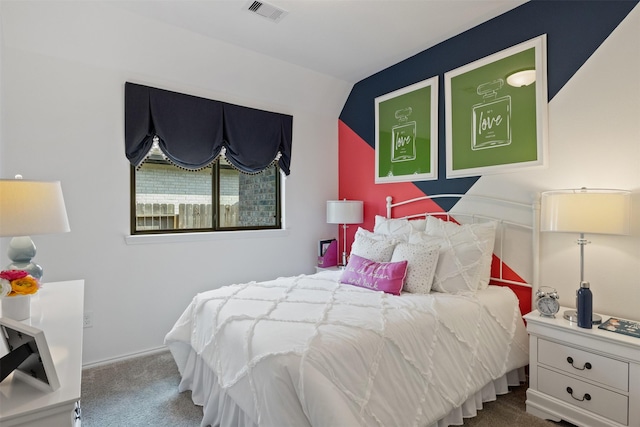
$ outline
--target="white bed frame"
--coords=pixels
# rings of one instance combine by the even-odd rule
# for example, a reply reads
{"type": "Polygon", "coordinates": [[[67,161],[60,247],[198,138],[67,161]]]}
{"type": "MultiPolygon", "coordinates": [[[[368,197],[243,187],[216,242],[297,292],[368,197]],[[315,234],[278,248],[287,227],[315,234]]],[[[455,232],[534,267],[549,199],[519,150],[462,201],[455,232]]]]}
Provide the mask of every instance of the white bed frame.
{"type": "Polygon", "coordinates": [[[424,196],[394,203],[391,196],[386,196],[386,218],[393,218],[393,209],[402,206],[411,204],[416,207],[411,209],[418,213],[399,216],[397,218],[415,219],[433,216],[447,220],[453,220],[459,223],[472,223],[488,221],[496,221],[498,225],[494,253],[500,260],[499,276],[492,276],[491,281],[506,284],[531,288],[531,302],[533,307],[535,293],[538,289],[539,271],[539,205],[537,201],[531,204],[486,196],[459,194],[440,194],[438,195],[424,196]],[[526,282],[515,281],[504,278],[503,266],[507,263],[504,258],[509,256],[505,248],[510,241],[510,233],[525,231],[531,238],[530,252],[531,279],[526,282]],[[419,210],[419,202],[434,201],[439,199],[458,199],[450,212],[443,211],[419,210]],[[504,217],[500,218],[481,213],[488,208],[500,209],[504,217]],[[470,205],[475,209],[466,209],[470,205]]]}

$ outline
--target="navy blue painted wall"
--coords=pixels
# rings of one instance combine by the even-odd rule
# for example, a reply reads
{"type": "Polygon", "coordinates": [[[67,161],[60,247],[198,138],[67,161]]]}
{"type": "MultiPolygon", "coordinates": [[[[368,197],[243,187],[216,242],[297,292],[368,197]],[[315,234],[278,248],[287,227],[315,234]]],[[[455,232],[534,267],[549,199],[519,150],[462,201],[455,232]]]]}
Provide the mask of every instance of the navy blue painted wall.
{"type": "MultiPolygon", "coordinates": [[[[547,33],[547,73],[548,99],[551,100],[566,83],[637,4],[639,0],[561,0],[533,0],[512,10],[358,82],[353,88],[341,113],[340,120],[355,132],[373,148],[375,144],[374,113],[374,98],[433,76],[439,76],[439,171],[446,171],[445,138],[444,73],[512,46],[547,33]]],[[[446,179],[442,172],[438,180],[413,182],[426,194],[451,193],[464,193],[477,181],[478,177],[446,179]]]]}

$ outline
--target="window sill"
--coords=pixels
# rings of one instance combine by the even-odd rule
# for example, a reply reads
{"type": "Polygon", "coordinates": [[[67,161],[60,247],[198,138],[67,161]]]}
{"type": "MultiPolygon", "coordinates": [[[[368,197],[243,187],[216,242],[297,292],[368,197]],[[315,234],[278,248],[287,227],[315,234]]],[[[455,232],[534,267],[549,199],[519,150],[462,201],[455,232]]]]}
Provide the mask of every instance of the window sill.
{"type": "Polygon", "coordinates": [[[225,231],[215,232],[162,234],[130,235],[125,236],[125,241],[127,245],[147,244],[174,243],[209,241],[232,240],[240,239],[271,238],[285,237],[289,234],[289,230],[285,229],[272,229],[268,230],[225,231]]]}

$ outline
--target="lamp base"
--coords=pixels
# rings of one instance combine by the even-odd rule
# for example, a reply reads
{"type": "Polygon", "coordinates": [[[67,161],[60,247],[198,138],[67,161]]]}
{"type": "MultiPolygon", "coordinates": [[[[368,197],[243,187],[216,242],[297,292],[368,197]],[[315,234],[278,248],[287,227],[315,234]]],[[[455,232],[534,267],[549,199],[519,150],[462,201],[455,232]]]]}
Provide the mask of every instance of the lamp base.
{"type": "Polygon", "coordinates": [[[4,269],[7,270],[23,270],[36,279],[41,280],[43,275],[43,269],[40,265],[33,262],[21,263],[14,262],[7,265],[4,269]]]}
{"type": "Polygon", "coordinates": [[[42,278],[43,270],[41,266],[32,261],[36,254],[36,249],[35,245],[29,236],[19,236],[17,237],[13,237],[10,241],[8,251],[8,256],[13,262],[5,268],[9,270],[25,270],[33,277],[39,280],[42,278]]]}
{"type": "MultiPolygon", "coordinates": [[[[565,319],[572,323],[577,323],[578,321],[578,315],[576,310],[566,310],[563,315],[564,319],[565,319]]],[[[592,313],[592,324],[596,325],[602,323],[602,318],[601,316],[594,313],[593,315],[592,313]]]]}

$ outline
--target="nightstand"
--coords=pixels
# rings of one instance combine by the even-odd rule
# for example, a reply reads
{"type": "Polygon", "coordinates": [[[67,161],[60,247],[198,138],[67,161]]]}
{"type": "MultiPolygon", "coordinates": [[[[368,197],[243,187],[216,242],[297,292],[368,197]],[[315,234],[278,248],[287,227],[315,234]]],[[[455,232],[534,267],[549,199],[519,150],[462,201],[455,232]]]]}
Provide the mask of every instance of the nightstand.
{"type": "MultiPolygon", "coordinates": [[[[541,317],[536,310],[524,316],[530,336],[530,376],[526,404],[527,412],[540,418],[556,421],[564,420],[580,426],[597,427],[640,427],[640,338],[633,337],[600,329],[596,325],[591,329],[580,328],[558,315],[554,318],[541,317]]],[[[602,314],[603,321],[612,316],[602,314]]],[[[568,308],[562,306],[560,313],[568,308]]]]}
{"type": "Polygon", "coordinates": [[[84,280],[63,282],[47,282],[38,293],[39,301],[32,302],[32,317],[22,322],[44,331],[45,336],[60,384],[59,388],[52,392],[42,391],[11,375],[0,383],[0,426],[57,427],[80,427],[78,402],[81,396],[84,289],[84,280]]]}

